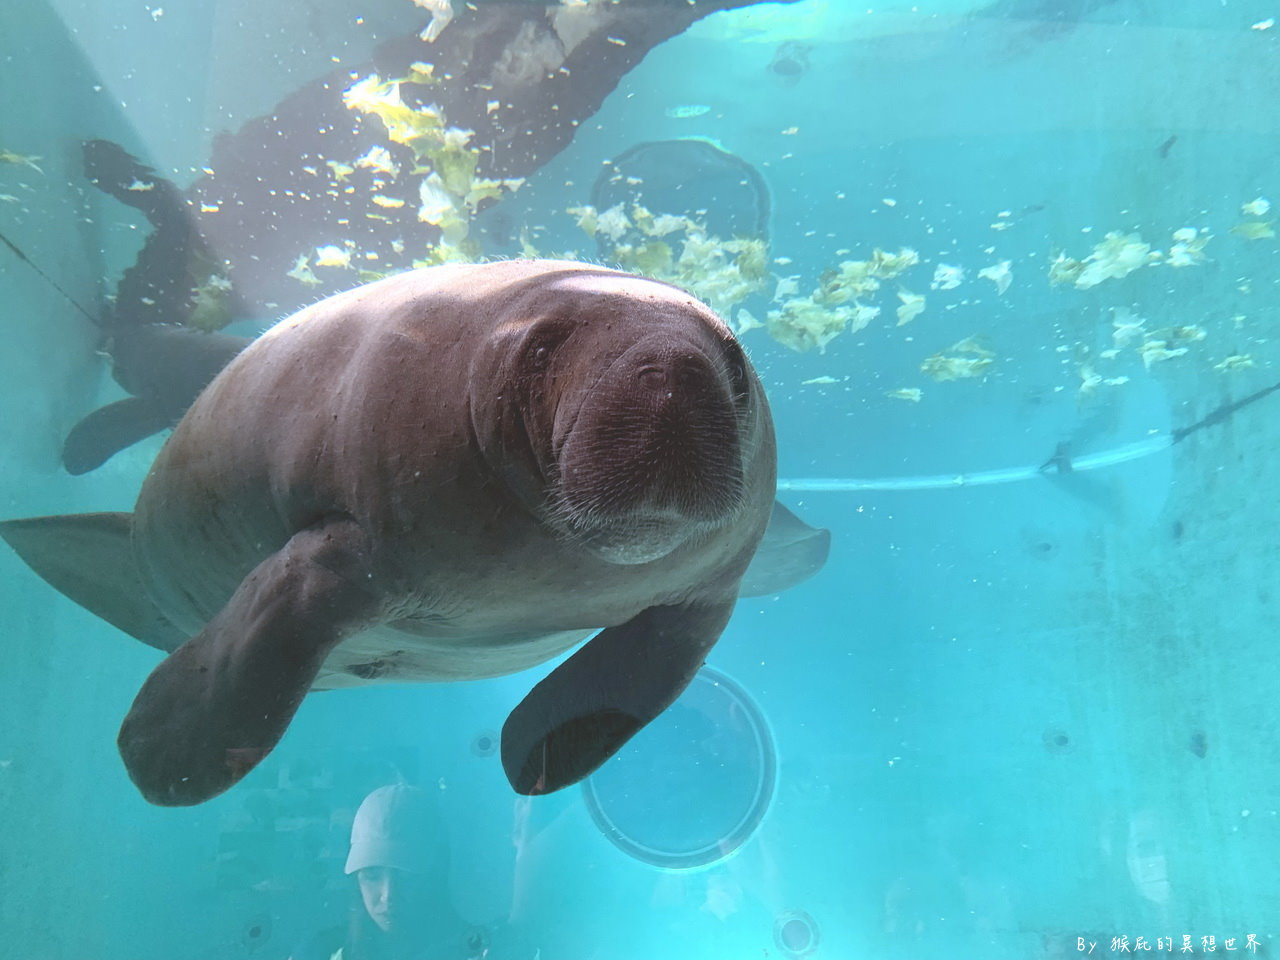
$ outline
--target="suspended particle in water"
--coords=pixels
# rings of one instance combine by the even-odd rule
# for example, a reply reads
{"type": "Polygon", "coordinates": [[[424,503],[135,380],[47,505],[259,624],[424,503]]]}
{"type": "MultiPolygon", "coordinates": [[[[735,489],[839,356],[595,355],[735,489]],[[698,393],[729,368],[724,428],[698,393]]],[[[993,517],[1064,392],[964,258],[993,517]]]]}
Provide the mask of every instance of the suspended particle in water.
{"type": "Polygon", "coordinates": [[[1046,750],[1052,753],[1068,753],[1074,749],[1074,743],[1067,732],[1059,728],[1049,728],[1043,733],[1042,738],[1046,750]]]}
{"type": "Polygon", "coordinates": [[[244,924],[241,937],[242,943],[249,952],[254,952],[270,940],[272,933],[272,920],[269,914],[260,914],[248,919],[244,924]]]}

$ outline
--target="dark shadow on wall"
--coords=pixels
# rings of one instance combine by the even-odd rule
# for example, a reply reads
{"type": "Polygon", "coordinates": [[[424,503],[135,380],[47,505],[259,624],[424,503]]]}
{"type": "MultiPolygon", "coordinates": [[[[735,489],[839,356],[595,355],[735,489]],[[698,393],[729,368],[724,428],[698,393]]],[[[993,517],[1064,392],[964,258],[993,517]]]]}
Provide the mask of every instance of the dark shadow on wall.
{"type": "Polygon", "coordinates": [[[468,221],[569,144],[578,125],[594,113],[623,76],[654,47],[711,13],[750,5],[756,0],[704,0],[696,5],[667,2],[575,7],[521,3],[493,3],[462,11],[443,29],[441,42],[429,46],[416,34],[386,40],[366,64],[344,65],[286,95],[270,113],[216,138],[204,174],[184,190],[113,142],[97,139],[84,144],[85,175],[99,190],[142,213],[152,229],[134,264],[126,270],[103,317],[103,346],[113,359],[115,378],[132,398],[95,412],[72,433],[63,459],[72,474],[94,469],[117,451],[176,422],[207,381],[247,342],[188,335],[187,328],[216,331],[233,318],[273,319],[365,280],[458,255],[473,257],[482,252],[468,234],[468,221]]]}

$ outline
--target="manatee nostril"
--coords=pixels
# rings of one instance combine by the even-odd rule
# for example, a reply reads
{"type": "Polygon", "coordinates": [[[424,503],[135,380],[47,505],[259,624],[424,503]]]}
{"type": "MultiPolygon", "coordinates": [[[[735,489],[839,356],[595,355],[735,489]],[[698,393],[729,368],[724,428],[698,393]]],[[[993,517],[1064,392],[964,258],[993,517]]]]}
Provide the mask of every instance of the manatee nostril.
{"type": "Polygon", "coordinates": [[[645,386],[651,388],[660,388],[666,386],[668,381],[667,373],[665,369],[661,367],[652,365],[646,365],[639,370],[638,377],[641,383],[645,386]]]}
{"type": "Polygon", "coordinates": [[[678,381],[682,387],[693,389],[697,389],[703,387],[707,381],[707,376],[706,371],[691,365],[682,365],[677,372],[678,381]]]}

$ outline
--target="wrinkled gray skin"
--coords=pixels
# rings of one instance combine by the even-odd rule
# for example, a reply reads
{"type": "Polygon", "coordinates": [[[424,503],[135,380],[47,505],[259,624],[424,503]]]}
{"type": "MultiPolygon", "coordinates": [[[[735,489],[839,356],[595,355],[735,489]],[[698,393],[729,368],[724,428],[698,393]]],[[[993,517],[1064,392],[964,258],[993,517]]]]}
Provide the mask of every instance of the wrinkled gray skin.
{"type": "Polygon", "coordinates": [[[776,450],[762,387],[726,325],[689,294],[665,284],[575,262],[513,261],[480,265],[451,265],[399,275],[322,301],[276,326],[236,358],[198,399],[162,450],[141,491],[131,525],[138,577],[162,622],[150,642],[189,637],[147,679],[122,727],[118,743],[132,777],[147,798],[159,804],[196,804],[230,787],[275,745],[307,691],[377,681],[439,681],[502,675],[546,662],[599,628],[607,628],[534,688],[503,727],[503,763],[515,788],[526,795],[550,792],[585,777],[681,692],[723,630],[773,505],[776,450]]]}

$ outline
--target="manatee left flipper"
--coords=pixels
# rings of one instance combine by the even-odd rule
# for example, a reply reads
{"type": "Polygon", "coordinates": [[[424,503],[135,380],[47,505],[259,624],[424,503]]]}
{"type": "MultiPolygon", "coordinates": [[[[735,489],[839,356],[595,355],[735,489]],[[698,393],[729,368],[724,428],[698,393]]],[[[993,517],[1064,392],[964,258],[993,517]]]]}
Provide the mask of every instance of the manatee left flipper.
{"type": "Polygon", "coordinates": [[[135,559],[132,542],[132,515],[128,513],[92,513],[38,517],[0,522],[0,538],[7,542],[32,570],[65,596],[114,626],[149,645],[168,653],[185,641],[186,635],[149,599],[135,559]]]}
{"type": "Polygon", "coordinates": [[[345,637],[370,625],[376,619],[380,601],[370,586],[371,565],[366,535],[351,518],[334,517],[299,532],[247,576],[223,609],[200,632],[161,663],[143,685],[120,729],[118,744],[130,776],[148,801],[161,805],[189,805],[203,802],[232,786],[276,746],[328,654],[345,637]]]}
{"type": "Polygon", "coordinates": [[[767,529],[739,585],[739,595],[743,597],[765,596],[780,593],[812,577],[825,565],[830,551],[831,535],[829,530],[808,525],[780,501],[775,500],[767,529]]]}
{"type": "Polygon", "coordinates": [[[734,603],[732,598],[718,603],[650,607],[628,621],[602,631],[534,687],[508,717],[502,731],[501,755],[504,768],[514,790],[523,795],[545,795],[577,782],[597,769],[640,729],[673,702],[691,681],[729,619],[734,603]]]}

